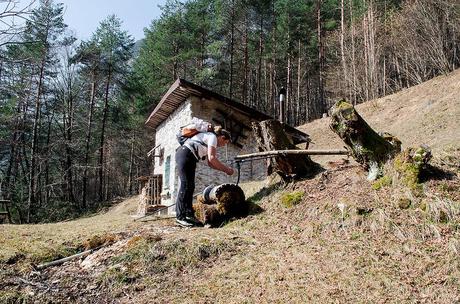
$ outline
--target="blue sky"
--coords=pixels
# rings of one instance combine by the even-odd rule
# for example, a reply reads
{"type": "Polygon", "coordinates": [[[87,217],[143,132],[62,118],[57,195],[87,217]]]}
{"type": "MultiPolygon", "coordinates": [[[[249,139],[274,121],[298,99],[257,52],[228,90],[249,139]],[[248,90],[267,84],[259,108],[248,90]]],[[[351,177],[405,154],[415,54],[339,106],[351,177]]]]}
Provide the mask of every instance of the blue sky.
{"type": "Polygon", "coordinates": [[[113,13],[123,21],[123,29],[129,31],[127,32],[137,40],[144,38],[143,28],[150,26],[152,20],[160,18],[161,13],[161,9],[157,6],[165,4],[166,0],[55,0],[55,3],[64,3],[64,19],[69,28],[75,32],[77,38],[85,40],[89,38],[96,29],[101,21],[113,13]]]}

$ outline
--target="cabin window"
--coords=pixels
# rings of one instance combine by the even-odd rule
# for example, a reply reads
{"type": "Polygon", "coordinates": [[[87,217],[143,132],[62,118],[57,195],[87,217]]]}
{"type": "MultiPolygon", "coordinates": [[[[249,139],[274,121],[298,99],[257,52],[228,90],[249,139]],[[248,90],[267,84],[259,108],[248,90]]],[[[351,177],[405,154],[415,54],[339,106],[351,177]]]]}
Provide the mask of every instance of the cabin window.
{"type": "Polygon", "coordinates": [[[164,179],[163,186],[164,184],[164,189],[169,189],[170,183],[170,166],[171,156],[167,156],[165,160],[164,167],[164,179]]]}
{"type": "Polygon", "coordinates": [[[163,165],[164,159],[164,147],[163,147],[159,149],[159,164],[160,166],[163,165]]]}

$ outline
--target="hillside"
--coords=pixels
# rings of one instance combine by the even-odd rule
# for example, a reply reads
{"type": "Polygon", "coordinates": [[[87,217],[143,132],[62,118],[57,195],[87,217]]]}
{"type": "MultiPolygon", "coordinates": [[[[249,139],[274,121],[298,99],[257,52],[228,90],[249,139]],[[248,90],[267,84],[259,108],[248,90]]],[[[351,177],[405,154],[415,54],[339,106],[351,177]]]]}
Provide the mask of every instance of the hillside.
{"type": "MultiPolygon", "coordinates": [[[[371,126],[375,131],[386,131],[398,137],[403,142],[403,148],[423,144],[429,145],[436,154],[441,154],[447,149],[460,148],[460,97],[458,93],[460,86],[460,68],[451,74],[437,77],[424,83],[376,100],[361,104],[356,107],[359,113],[371,126]]],[[[339,137],[328,128],[329,118],[323,118],[298,127],[303,131],[310,135],[313,141],[310,147],[312,149],[328,149],[341,148],[343,145],[339,137]]],[[[323,163],[334,158],[326,156],[313,158],[323,163]]]]}
{"type": "MultiPolygon", "coordinates": [[[[182,229],[175,227],[172,220],[133,222],[129,215],[135,211],[136,198],[131,198],[107,212],[91,217],[57,224],[18,226],[0,225],[0,302],[65,303],[291,303],[325,302],[344,303],[413,303],[454,303],[460,301],[460,265],[458,257],[460,249],[460,183],[459,178],[460,146],[459,99],[456,95],[460,86],[460,69],[454,73],[387,97],[358,106],[358,110],[374,129],[387,131],[399,137],[405,146],[427,143],[432,147],[434,154],[432,171],[424,178],[421,192],[416,193],[399,185],[395,177],[392,184],[376,187],[366,180],[366,173],[354,163],[330,166],[327,162],[338,157],[318,158],[328,169],[315,177],[286,185],[275,181],[242,185],[246,193],[262,209],[245,218],[237,219],[218,229],[182,229]],[[98,247],[102,244],[102,248],[84,259],[37,271],[30,266],[61,256],[66,251],[98,247]],[[285,194],[300,193],[300,200],[286,200],[285,194]]],[[[340,148],[340,142],[327,126],[327,118],[299,127],[313,137],[312,148],[340,148]]]]}

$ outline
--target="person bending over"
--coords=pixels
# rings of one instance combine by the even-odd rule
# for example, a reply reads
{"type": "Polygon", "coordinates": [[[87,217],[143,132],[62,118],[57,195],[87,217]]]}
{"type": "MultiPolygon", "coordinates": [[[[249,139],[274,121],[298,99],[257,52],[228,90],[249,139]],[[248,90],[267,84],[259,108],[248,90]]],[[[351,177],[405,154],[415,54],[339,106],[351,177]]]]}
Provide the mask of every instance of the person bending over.
{"type": "Polygon", "coordinates": [[[198,161],[207,159],[208,165],[212,168],[223,172],[231,176],[235,172],[231,167],[224,165],[217,157],[217,147],[222,147],[228,144],[231,138],[230,133],[226,130],[219,126],[215,126],[214,132],[205,132],[199,133],[189,139],[180,147],[176,153],[176,165],[179,175],[179,189],[176,201],[176,222],[181,226],[186,227],[199,226],[202,224],[195,218],[192,206],[193,196],[195,185],[195,178],[196,166],[198,161]]]}

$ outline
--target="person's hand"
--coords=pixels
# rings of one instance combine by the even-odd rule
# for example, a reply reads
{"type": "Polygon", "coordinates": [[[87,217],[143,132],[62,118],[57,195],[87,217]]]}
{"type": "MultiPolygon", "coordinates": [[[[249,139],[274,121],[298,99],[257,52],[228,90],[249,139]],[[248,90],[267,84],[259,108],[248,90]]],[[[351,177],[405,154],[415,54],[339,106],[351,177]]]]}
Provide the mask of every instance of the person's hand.
{"type": "Polygon", "coordinates": [[[227,167],[226,171],[224,172],[228,175],[233,175],[234,173],[234,169],[230,167],[227,167]]]}

